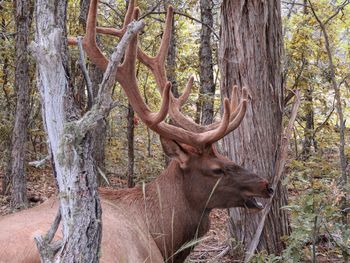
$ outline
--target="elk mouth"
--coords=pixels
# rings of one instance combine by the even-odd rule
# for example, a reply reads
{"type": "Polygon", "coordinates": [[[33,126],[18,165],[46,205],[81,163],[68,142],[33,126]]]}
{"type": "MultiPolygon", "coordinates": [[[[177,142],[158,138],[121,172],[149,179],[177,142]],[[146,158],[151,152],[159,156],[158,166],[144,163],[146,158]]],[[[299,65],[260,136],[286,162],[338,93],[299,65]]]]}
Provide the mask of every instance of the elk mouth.
{"type": "Polygon", "coordinates": [[[256,200],[254,197],[250,197],[246,199],[244,203],[244,207],[249,209],[253,209],[262,210],[264,207],[264,205],[256,200]]]}

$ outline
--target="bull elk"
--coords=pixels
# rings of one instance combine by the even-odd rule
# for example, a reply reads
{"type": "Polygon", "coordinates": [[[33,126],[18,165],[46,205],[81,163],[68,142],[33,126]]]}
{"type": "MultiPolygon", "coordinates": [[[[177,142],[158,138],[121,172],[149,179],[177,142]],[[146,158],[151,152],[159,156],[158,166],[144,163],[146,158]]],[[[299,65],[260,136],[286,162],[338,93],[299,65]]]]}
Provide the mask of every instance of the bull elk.
{"type": "MultiPolygon", "coordinates": [[[[237,87],[233,88],[231,99],[224,99],[224,112],[221,120],[207,126],[199,125],[181,113],[181,107],[187,99],[194,78],[190,79],[182,96],[176,100],[170,92],[171,85],[167,80],[165,72],[165,60],[168,49],[173,15],[173,11],[170,6],[167,13],[164,33],[158,53],[155,57],[148,56],[137,45],[137,36],[132,40],[127,49],[123,63],[117,70],[116,79],[122,87],[139,118],[150,128],[159,134],[164,151],[171,159],[170,164],[154,181],[142,187],[118,190],[100,190],[103,213],[103,228],[101,252],[101,262],[183,262],[190,252],[190,247],[182,249],[184,244],[204,235],[209,229],[209,214],[213,208],[244,207],[250,209],[262,209],[262,205],[254,197],[269,198],[273,192],[266,180],[236,164],[217,152],[214,143],[238,127],[245,114],[249,97],[247,89],[243,88],[241,101],[238,97],[237,87]],[[162,105],[158,113],[153,113],[144,102],[138,88],[135,70],[135,64],[137,59],[147,66],[153,74],[162,97],[162,105]],[[168,113],[176,125],[167,124],[163,119],[168,113]]],[[[58,208],[58,201],[52,199],[37,207],[0,218],[0,262],[41,262],[32,237],[48,230],[58,208]]],[[[84,49],[93,63],[103,70],[107,67],[108,61],[96,44],[96,32],[120,37],[125,33],[127,25],[138,16],[139,11],[135,6],[134,1],[130,1],[123,28],[119,30],[108,28],[96,28],[97,0],[91,0],[86,32],[83,42],[84,49]]],[[[60,239],[60,230],[55,237],[60,239]]],[[[70,44],[76,41],[70,38],[70,44]]]]}

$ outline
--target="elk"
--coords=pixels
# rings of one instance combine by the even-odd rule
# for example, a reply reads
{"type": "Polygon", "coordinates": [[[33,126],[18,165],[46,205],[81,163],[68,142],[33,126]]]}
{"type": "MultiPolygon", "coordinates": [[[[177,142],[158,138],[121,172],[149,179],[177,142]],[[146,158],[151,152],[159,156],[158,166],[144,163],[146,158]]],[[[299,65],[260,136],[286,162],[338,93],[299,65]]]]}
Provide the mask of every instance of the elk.
{"type": "MultiPolygon", "coordinates": [[[[254,197],[270,198],[274,192],[266,180],[236,164],[218,152],[213,144],[238,127],[245,114],[249,98],[249,91],[243,87],[241,99],[238,99],[238,87],[233,87],[231,99],[223,101],[224,112],[221,120],[207,126],[200,126],[181,112],[181,106],[187,101],[194,78],[190,78],[182,96],[176,99],[170,92],[171,85],[167,80],[165,72],[165,60],[169,43],[173,13],[172,7],[168,8],[164,32],[158,54],[154,57],[147,56],[138,46],[136,36],[129,45],[124,60],[116,72],[116,79],[124,90],[130,103],[141,120],[151,129],[160,135],[164,152],[171,158],[169,165],[155,180],[146,185],[128,189],[114,190],[100,189],[103,214],[102,219],[103,227],[100,262],[183,262],[190,252],[192,247],[183,248],[183,245],[204,235],[209,229],[209,214],[213,208],[243,207],[260,211],[263,207],[254,197]],[[139,92],[135,71],[135,65],[137,58],[146,65],[153,74],[162,97],[162,104],[158,113],[151,112],[139,92]],[[163,120],[168,113],[176,125],[168,124],[163,120]]],[[[0,262],[41,262],[33,240],[34,236],[44,233],[48,230],[58,208],[58,199],[51,199],[40,206],[0,218],[0,262]]],[[[138,10],[135,6],[134,0],[130,2],[122,30],[96,27],[97,0],[91,0],[86,31],[83,42],[84,48],[91,61],[104,71],[109,61],[96,45],[96,32],[120,37],[125,33],[127,24],[138,17],[138,10]]],[[[58,231],[55,238],[60,239],[60,231],[58,231]]],[[[75,43],[75,39],[70,39],[71,44],[75,43]]]]}

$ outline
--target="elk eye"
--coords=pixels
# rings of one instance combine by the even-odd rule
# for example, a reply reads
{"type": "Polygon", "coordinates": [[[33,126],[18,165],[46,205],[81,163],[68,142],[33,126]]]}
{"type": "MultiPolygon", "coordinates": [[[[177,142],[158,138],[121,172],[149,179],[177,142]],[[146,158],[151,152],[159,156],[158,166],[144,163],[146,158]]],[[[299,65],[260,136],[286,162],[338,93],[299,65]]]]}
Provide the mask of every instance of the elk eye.
{"type": "Polygon", "coordinates": [[[223,170],[220,168],[216,168],[212,170],[213,173],[218,175],[223,173],[223,170]]]}

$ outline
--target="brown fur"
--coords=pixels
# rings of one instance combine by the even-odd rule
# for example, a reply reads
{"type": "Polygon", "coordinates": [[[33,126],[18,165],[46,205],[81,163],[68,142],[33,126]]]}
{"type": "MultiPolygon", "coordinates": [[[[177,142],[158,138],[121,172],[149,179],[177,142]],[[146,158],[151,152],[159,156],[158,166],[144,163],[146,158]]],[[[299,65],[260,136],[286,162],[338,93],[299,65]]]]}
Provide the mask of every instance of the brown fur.
{"type": "MultiPolygon", "coordinates": [[[[205,234],[209,227],[209,214],[212,208],[221,207],[244,206],[245,199],[252,196],[268,197],[266,181],[236,165],[232,162],[215,154],[211,151],[201,154],[188,152],[176,144],[170,147],[171,152],[175,147],[177,152],[166,170],[155,180],[149,184],[131,189],[117,190],[100,189],[103,214],[102,219],[103,228],[101,252],[101,262],[128,262],[132,263],[145,262],[163,262],[167,259],[171,262],[182,262],[190,252],[190,248],[178,252],[182,245],[205,234]],[[187,155],[186,161],[181,165],[178,154],[180,150],[182,157],[187,155]],[[212,169],[219,169],[223,170],[222,174],[215,174],[212,169]],[[214,187],[218,179],[220,182],[214,187]]],[[[17,213],[6,216],[0,219],[0,262],[13,263],[27,262],[25,263],[39,262],[39,256],[33,240],[33,236],[45,233],[49,228],[54,218],[58,204],[57,200],[49,200],[40,206],[17,213]]],[[[59,238],[60,229],[56,238],[59,238]]]]}

